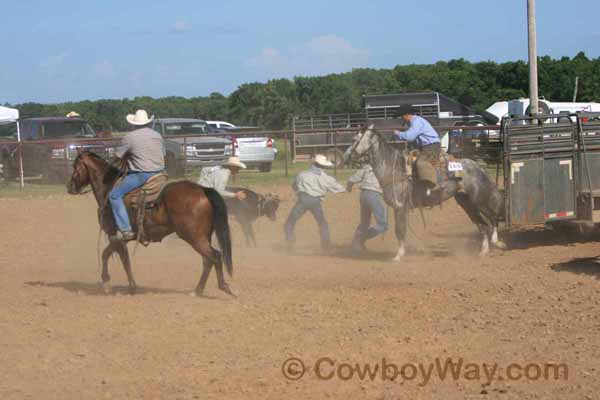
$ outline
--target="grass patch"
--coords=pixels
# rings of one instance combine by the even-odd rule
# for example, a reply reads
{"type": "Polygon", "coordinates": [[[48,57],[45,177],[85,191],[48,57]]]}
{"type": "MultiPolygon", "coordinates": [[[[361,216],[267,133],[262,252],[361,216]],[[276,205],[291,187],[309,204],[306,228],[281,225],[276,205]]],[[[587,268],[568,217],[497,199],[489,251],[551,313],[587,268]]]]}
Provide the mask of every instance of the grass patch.
{"type": "Polygon", "coordinates": [[[19,182],[0,182],[0,198],[21,198],[44,197],[67,194],[66,185],[33,183],[25,182],[25,187],[21,189],[19,182]]]}

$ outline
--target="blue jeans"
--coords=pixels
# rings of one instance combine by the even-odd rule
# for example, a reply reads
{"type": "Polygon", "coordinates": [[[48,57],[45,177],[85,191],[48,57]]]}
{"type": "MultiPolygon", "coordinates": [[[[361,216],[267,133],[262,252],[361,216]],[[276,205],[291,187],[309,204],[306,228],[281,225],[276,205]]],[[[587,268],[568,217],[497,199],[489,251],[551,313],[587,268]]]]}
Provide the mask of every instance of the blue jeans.
{"type": "Polygon", "coordinates": [[[299,192],[297,201],[290,213],[284,225],[284,229],[286,240],[290,243],[295,240],[294,233],[294,229],[297,222],[307,211],[310,211],[318,224],[322,246],[327,247],[330,241],[329,229],[328,224],[325,218],[320,198],[311,196],[303,192],[299,192]]]}
{"type": "Polygon", "coordinates": [[[157,174],[157,172],[136,172],[134,173],[130,173],[124,178],[120,184],[112,189],[109,195],[109,199],[118,229],[122,232],[131,232],[132,228],[124,201],[124,197],[130,192],[144,185],[153,175],[157,174]]]}
{"type": "Polygon", "coordinates": [[[356,230],[353,241],[353,247],[361,246],[365,241],[373,238],[385,232],[388,228],[387,209],[382,200],[382,195],[377,192],[369,190],[362,190],[360,196],[360,206],[361,210],[360,219],[360,223],[356,230]],[[376,224],[372,227],[369,227],[371,222],[371,214],[375,217],[376,224]]]}

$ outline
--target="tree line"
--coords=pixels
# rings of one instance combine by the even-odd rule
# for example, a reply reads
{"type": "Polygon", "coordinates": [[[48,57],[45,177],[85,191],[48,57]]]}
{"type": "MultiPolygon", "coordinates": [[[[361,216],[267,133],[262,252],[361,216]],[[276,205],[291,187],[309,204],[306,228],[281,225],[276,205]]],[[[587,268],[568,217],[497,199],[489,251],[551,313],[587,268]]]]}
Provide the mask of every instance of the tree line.
{"type": "MultiPolygon", "coordinates": [[[[523,61],[498,63],[490,61],[472,63],[461,58],[428,65],[400,65],[390,69],[357,68],[350,72],[316,77],[296,77],[292,79],[276,79],[263,83],[251,83],[243,84],[227,97],[217,92],[205,97],[164,97],[160,98],[138,97],[131,99],[105,99],[55,104],[26,103],[15,105],[20,111],[22,118],[45,116],[62,116],[73,110],[79,113],[97,130],[119,131],[128,129],[124,116],[141,108],[158,117],[176,117],[199,118],[210,120],[225,120],[241,125],[277,129],[289,128],[291,118],[296,115],[305,115],[361,112],[363,108],[362,96],[366,94],[387,94],[424,91],[438,91],[480,112],[495,102],[528,96],[528,64],[523,61]]],[[[572,58],[566,57],[555,59],[545,55],[538,60],[540,95],[552,101],[572,101],[575,77],[579,77],[578,101],[589,101],[600,100],[600,57],[591,59],[581,52],[572,58]]]]}

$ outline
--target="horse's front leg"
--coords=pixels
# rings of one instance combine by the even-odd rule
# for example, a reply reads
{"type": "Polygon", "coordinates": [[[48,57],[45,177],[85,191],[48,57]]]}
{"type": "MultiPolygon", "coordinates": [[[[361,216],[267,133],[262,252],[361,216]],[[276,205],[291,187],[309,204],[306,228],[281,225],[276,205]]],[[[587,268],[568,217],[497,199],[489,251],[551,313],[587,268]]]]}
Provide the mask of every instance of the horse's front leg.
{"type": "Polygon", "coordinates": [[[129,294],[135,294],[137,290],[137,286],[132,273],[131,263],[129,254],[127,246],[125,242],[118,242],[116,246],[117,246],[117,251],[119,255],[125,271],[128,279],[129,289],[129,294]]]}
{"type": "Polygon", "coordinates": [[[103,251],[101,256],[102,262],[102,272],[101,277],[103,290],[105,294],[109,294],[111,292],[110,277],[108,270],[108,261],[110,257],[116,250],[115,243],[111,241],[103,251]]]}
{"type": "Polygon", "coordinates": [[[399,247],[396,255],[393,259],[393,261],[398,262],[404,257],[406,252],[405,247],[405,240],[407,228],[407,218],[408,214],[406,209],[403,207],[394,209],[395,223],[395,231],[396,237],[398,241],[399,247]]]}

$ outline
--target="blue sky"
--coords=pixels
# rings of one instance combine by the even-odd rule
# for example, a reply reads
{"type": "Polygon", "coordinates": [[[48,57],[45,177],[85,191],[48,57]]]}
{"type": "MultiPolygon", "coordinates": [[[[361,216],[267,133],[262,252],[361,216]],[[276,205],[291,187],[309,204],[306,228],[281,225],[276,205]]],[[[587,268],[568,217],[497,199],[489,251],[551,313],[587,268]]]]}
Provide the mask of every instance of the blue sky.
{"type": "MultiPolygon", "coordinates": [[[[500,61],[526,59],[526,0],[427,0],[364,1],[308,0],[291,2],[266,0],[245,1],[231,0],[209,1],[173,0],[169,1],[105,0],[68,1],[64,0],[22,0],[3,3],[3,17],[0,26],[1,71],[0,76],[0,103],[15,103],[27,101],[56,102],[87,99],[177,95],[186,97],[207,95],[214,91],[228,94],[242,83],[299,75],[316,75],[348,71],[355,67],[392,67],[398,64],[428,63],[462,57],[472,61],[489,60],[500,61]]],[[[539,55],[572,56],[582,49],[590,57],[600,57],[600,0],[581,1],[537,0],[539,55]]]]}

